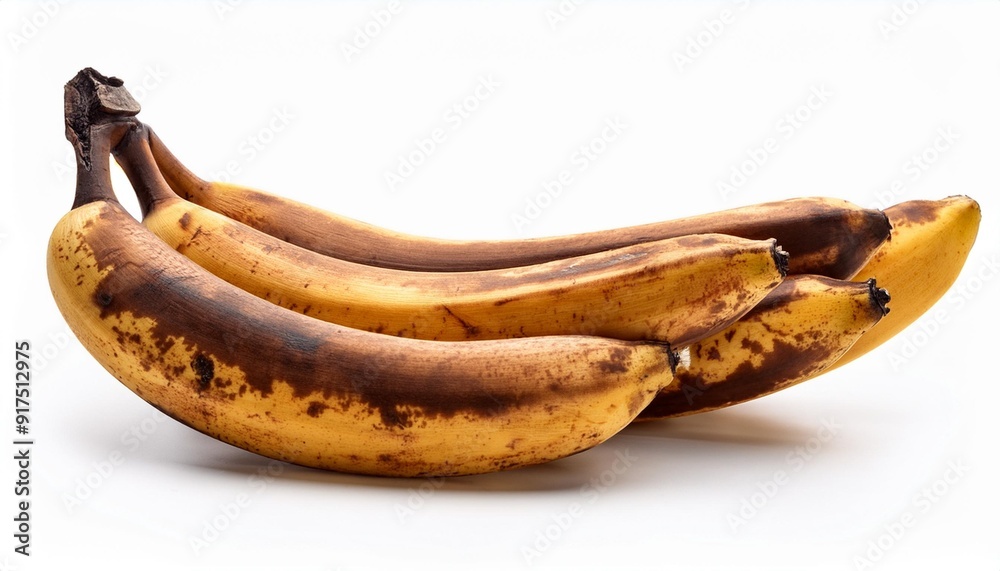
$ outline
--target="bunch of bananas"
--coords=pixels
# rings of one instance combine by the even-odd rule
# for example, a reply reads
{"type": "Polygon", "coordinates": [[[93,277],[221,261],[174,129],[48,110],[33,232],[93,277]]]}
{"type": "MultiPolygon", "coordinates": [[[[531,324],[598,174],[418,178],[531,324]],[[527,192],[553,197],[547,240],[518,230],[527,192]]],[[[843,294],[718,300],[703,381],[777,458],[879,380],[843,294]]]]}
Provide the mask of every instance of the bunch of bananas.
{"type": "Polygon", "coordinates": [[[512,241],[445,241],[395,233],[257,190],[202,180],[186,169],[137,115],[139,107],[120,81],[87,68],[66,84],[66,134],[76,150],[78,169],[74,208],[56,224],[48,247],[48,278],[56,304],[79,340],[102,365],[134,393],[176,420],[230,444],[282,461],[347,472],[391,476],[461,475],[496,471],[563,458],[603,442],[634,420],[674,417],[713,410],[773,393],[845,364],[886,341],[920,316],[953,284],[972,247],[981,217],[977,203],[966,197],[906,202],[879,212],[830,198],[793,199],[629,228],[558,237],[512,241]],[[139,222],[118,203],[111,185],[112,155],[126,173],[139,199],[143,220],[139,222]]]}

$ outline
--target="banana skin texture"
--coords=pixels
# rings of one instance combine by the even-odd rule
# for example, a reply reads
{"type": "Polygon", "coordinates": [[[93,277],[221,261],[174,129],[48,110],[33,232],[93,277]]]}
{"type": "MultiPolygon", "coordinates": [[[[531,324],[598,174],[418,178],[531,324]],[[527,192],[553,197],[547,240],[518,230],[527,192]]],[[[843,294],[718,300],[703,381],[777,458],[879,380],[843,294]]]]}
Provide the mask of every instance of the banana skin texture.
{"type": "Polygon", "coordinates": [[[461,475],[497,471],[556,459],[596,446],[628,424],[671,379],[675,356],[665,344],[573,336],[452,343],[414,340],[359,331],[316,320],[270,304],[215,277],[180,254],[142,227],[114,198],[109,171],[110,149],[129,127],[109,122],[87,127],[87,144],[78,147],[77,201],[52,231],[47,254],[47,270],[52,294],[65,319],[87,350],[130,390],[171,417],[212,437],[271,458],[324,469],[387,476],[461,475]]]}
{"type": "Polygon", "coordinates": [[[474,271],[526,266],[654,241],[696,234],[725,234],[755,240],[775,239],[790,255],[790,274],[817,274],[850,280],[889,236],[890,226],[882,211],[861,208],[845,200],[822,197],[806,197],[759,204],[686,218],[574,235],[501,241],[445,240],[398,233],[273,194],[232,184],[204,181],[185,167],[154,132],[150,134],[151,153],[168,184],[183,198],[293,244],[328,256],[363,264],[395,269],[440,272],[474,271]]]}
{"type": "Polygon", "coordinates": [[[821,276],[802,275],[789,277],[749,313],[724,331],[689,346],[689,362],[679,365],[673,384],[665,388],[639,416],[640,420],[676,417],[711,411],[765,396],[814,378],[829,369],[888,313],[889,294],[872,280],[865,282],[842,281],[821,276]]]}
{"type": "Polygon", "coordinates": [[[879,249],[866,266],[858,272],[857,279],[862,280],[874,277],[891,292],[893,299],[893,312],[865,335],[835,364],[834,368],[847,364],[876,348],[902,331],[932,308],[947,292],[958,278],[975,242],[982,216],[979,204],[968,196],[953,196],[940,200],[916,200],[904,202],[888,207],[885,212],[893,226],[891,239],[879,249]]]}
{"type": "MultiPolygon", "coordinates": [[[[884,217],[892,222],[892,238],[879,246],[866,266],[857,272],[859,279],[879,278],[896,297],[896,312],[887,320],[892,326],[873,327],[882,317],[877,311],[871,314],[875,321],[865,322],[870,316],[843,308],[841,317],[819,325],[811,320],[816,312],[802,311],[799,327],[805,329],[812,327],[811,334],[824,342],[806,344],[787,338],[795,326],[756,332],[747,345],[728,349],[736,355],[706,369],[701,367],[697,349],[704,346],[705,340],[692,345],[692,369],[682,367],[678,372],[678,382],[662,392],[641,415],[640,419],[671,417],[704,412],[761,397],[805,381],[847,363],[891,338],[930,308],[949,288],[960,272],[976,235],[980,217],[978,205],[968,197],[953,197],[940,201],[908,201],[886,209],[884,217]],[[782,351],[780,357],[774,354],[775,348],[782,351]],[[761,353],[767,353],[766,366],[761,353]],[[757,348],[757,355],[748,349],[757,348]]],[[[732,335],[733,330],[766,320],[767,310],[789,290],[780,288],[771,293],[756,311],[733,324],[725,333],[732,335]]],[[[710,342],[722,339],[722,333],[715,333],[710,342]]]]}
{"type": "Polygon", "coordinates": [[[857,276],[858,283],[852,285],[814,276],[790,276],[756,307],[727,330],[690,346],[690,365],[679,366],[674,384],[664,389],[640,415],[639,420],[675,417],[705,412],[765,396],[846,365],[891,339],[931,309],[956,282],[975,242],[981,220],[979,203],[966,196],[954,196],[939,200],[911,200],[891,206],[884,211],[893,225],[891,239],[883,244],[857,276]],[[863,285],[870,289],[870,303],[863,303],[863,285]],[[879,312],[892,294],[892,311],[879,312]],[[886,289],[875,288],[874,279],[886,289]]]}
{"type": "Polygon", "coordinates": [[[518,268],[472,272],[418,272],[374,267],[332,258],[293,245],[176,196],[163,180],[150,153],[147,128],[140,127],[126,136],[116,155],[137,192],[144,211],[143,224],[172,247],[211,272],[242,289],[281,306],[320,319],[363,330],[422,339],[453,341],[586,333],[624,340],[652,339],[681,346],[721,330],[746,313],[780,283],[786,271],[786,256],[772,240],[752,240],[716,234],[686,236],[518,268]]]}

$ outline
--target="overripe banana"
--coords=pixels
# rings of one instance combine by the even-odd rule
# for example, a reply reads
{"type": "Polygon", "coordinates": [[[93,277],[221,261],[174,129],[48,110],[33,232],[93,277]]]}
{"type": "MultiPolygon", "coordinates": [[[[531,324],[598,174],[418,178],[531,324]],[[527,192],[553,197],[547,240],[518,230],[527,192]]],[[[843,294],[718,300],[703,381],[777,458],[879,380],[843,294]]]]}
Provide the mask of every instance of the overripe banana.
{"type": "Polygon", "coordinates": [[[228,282],[276,304],[327,321],[365,330],[430,340],[466,340],[583,333],[628,340],[654,339],[681,346],[721,330],[743,315],[782,281],[786,256],[771,240],[750,240],[717,234],[683,236],[519,268],[470,272],[419,272],[380,268],[328,257],[277,239],[177,196],[164,181],[150,153],[147,129],[139,126],[124,139],[115,154],[139,195],[144,225],[178,251],[228,282]]]}
{"type": "Polygon", "coordinates": [[[884,210],[893,226],[891,240],[882,246],[867,265],[858,272],[858,280],[874,277],[891,292],[894,301],[892,313],[865,335],[835,364],[834,368],[844,365],[865,354],[893,337],[926,313],[948,291],[960,274],[975,241],[981,220],[981,212],[978,202],[966,196],[954,196],[939,200],[917,200],[902,202],[884,210]]]}
{"type": "Polygon", "coordinates": [[[771,394],[813,378],[828,370],[860,339],[888,313],[889,294],[872,280],[862,283],[837,280],[821,276],[802,275],[789,277],[749,313],[724,331],[690,345],[688,360],[677,368],[674,383],[664,389],[640,415],[640,420],[683,416],[722,408],[771,394]]]}
{"type": "Polygon", "coordinates": [[[975,241],[981,219],[979,204],[967,196],[955,196],[940,200],[918,200],[902,202],[884,210],[893,226],[892,235],[857,276],[870,281],[850,285],[814,277],[790,276],[748,314],[725,331],[690,346],[690,365],[679,367],[675,383],[664,389],[640,415],[640,420],[680,416],[712,410],[770,394],[849,363],[893,337],[922,316],[948,291],[959,275],[975,241]],[[893,311],[884,317],[875,309],[884,305],[888,295],[872,286],[872,275],[893,294],[893,311]],[[864,287],[868,286],[871,299],[868,305],[862,302],[864,287]]]}
{"type": "Polygon", "coordinates": [[[564,236],[500,241],[443,240],[398,233],[279,196],[233,184],[203,181],[183,165],[153,133],[149,142],[156,162],[170,186],[184,198],[288,242],[339,259],[388,268],[427,271],[473,271],[525,266],[643,243],[694,234],[719,233],[757,240],[776,239],[790,254],[790,272],[796,274],[819,274],[841,279],[852,278],[889,235],[890,228],[882,211],[863,209],[842,199],[814,197],[789,199],[686,218],[617,229],[564,236]]]}
{"type": "Polygon", "coordinates": [[[48,246],[47,269],[53,297],[72,330],[92,355],[135,394],[188,426],[236,446],[282,461],[348,472],[395,476],[452,475],[488,472],[552,460],[595,446],[621,429],[672,379],[673,355],[665,344],[567,336],[453,343],[406,339],[356,330],[316,320],[263,301],[215,277],[177,252],[136,222],[113,196],[109,169],[110,149],[130,126],[121,122],[103,122],[117,106],[107,92],[94,94],[91,83],[108,79],[87,69],[67,85],[67,132],[77,149],[78,169],[75,207],[56,224],[48,246]]]}
{"type": "Polygon", "coordinates": [[[601,443],[633,420],[682,416],[712,410],[770,394],[845,364],[892,337],[929,309],[954,283],[973,245],[980,221],[979,205],[967,197],[905,202],[880,213],[831,199],[802,199],[765,204],[687,219],[590,234],[508,242],[451,242],[398,234],[257,191],[197,179],[134,117],[139,107],[118,80],[87,69],[66,85],[67,136],[76,149],[78,169],[74,208],[57,223],[50,240],[46,265],[53,297],[73,331],[94,357],[129,389],[175,419],[230,444],[280,460],[339,471],[394,476],[456,475],[489,472],[554,460],[601,443]],[[145,220],[139,224],[115,199],[108,168],[113,151],[136,189],[145,220]],[[774,237],[790,244],[793,272],[826,274],[784,276],[787,260],[774,237]],[[888,295],[872,278],[893,292],[893,311],[886,319],[888,295]],[[681,365],[666,340],[684,348],[681,365]]]}

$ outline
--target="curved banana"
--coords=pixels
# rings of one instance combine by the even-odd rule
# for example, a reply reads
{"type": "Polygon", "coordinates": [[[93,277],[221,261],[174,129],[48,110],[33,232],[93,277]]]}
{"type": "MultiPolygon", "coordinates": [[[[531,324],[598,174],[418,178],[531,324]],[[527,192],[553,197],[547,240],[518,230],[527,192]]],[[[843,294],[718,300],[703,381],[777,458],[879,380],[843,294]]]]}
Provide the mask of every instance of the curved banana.
{"type": "Polygon", "coordinates": [[[112,123],[86,127],[88,143],[78,148],[77,199],[74,208],[55,225],[48,247],[47,268],[52,294],[67,322],[88,351],[130,390],[170,416],[199,431],[249,451],[296,464],[355,473],[395,476],[457,475],[489,472],[553,460],[590,448],[619,431],[672,379],[673,355],[665,344],[572,336],[453,343],[413,340],[369,333],[322,322],[275,306],[224,282],[176,252],[135,221],[113,196],[108,165],[110,149],[126,127],[112,123]]]}
{"type": "Polygon", "coordinates": [[[150,154],[147,131],[140,127],[124,139],[115,154],[139,195],[147,228],[193,261],[236,286],[276,304],[326,321],[370,331],[431,340],[466,340],[584,333],[628,340],[653,339],[681,346],[724,328],[747,312],[780,282],[785,270],[785,257],[772,240],[756,241],[716,234],[684,236],[520,268],[460,273],[418,272],[380,268],[329,257],[292,245],[178,197],[165,183],[150,154]]]}
{"type": "Polygon", "coordinates": [[[654,241],[694,234],[717,233],[758,240],[775,239],[790,253],[790,274],[818,274],[849,280],[889,236],[890,226],[879,210],[864,209],[844,200],[816,197],[789,199],[686,218],[617,229],[564,236],[500,241],[465,241],[428,238],[395,232],[272,194],[231,184],[203,181],[186,168],[153,133],[149,144],[158,166],[169,185],[184,198],[288,242],[326,255],[358,263],[397,269],[446,272],[487,270],[531,265],[654,241]]]}
{"type": "Polygon", "coordinates": [[[893,226],[891,240],[882,246],[867,265],[858,272],[858,280],[874,277],[891,292],[894,300],[892,314],[863,336],[832,368],[847,364],[885,342],[906,328],[929,310],[949,289],[959,276],[975,241],[981,220],[980,205],[968,196],[953,196],[940,200],[917,200],[902,202],[884,210],[893,226]]]}
{"type": "Polygon", "coordinates": [[[872,280],[863,283],[836,280],[820,276],[790,276],[749,313],[724,331],[689,346],[689,362],[678,365],[674,383],[664,389],[640,415],[639,420],[676,417],[714,410],[765,396],[813,378],[828,370],[860,339],[888,313],[889,294],[872,280]]]}
{"type": "Polygon", "coordinates": [[[812,277],[793,276],[769,294],[755,309],[723,332],[690,347],[690,365],[679,367],[675,383],[663,390],[637,420],[673,417],[713,410],[769,394],[845,365],[890,339],[927,312],[945,294],[957,278],[974,243],[982,215],[977,201],[961,195],[936,201],[920,200],[903,202],[884,210],[893,225],[892,237],[857,275],[869,281],[853,285],[812,277]],[[889,284],[893,299],[893,311],[884,318],[876,309],[889,299],[884,290],[875,290],[872,275],[883,285],[889,284]],[[805,333],[806,338],[826,339],[827,343],[796,343],[796,336],[805,333]],[[795,296],[790,284],[797,282],[797,289],[807,286],[812,293],[795,296]],[[868,285],[872,303],[861,302],[863,287],[868,285]],[[782,349],[766,351],[767,360],[750,350],[762,351],[764,345],[782,349]],[[815,311],[823,305],[833,318],[824,322],[824,313],[815,311]],[[846,305],[852,291],[858,298],[853,306],[846,305]],[[790,307],[794,305],[814,305],[813,309],[790,307]],[[774,318],[783,319],[784,325],[773,323],[774,318]]]}

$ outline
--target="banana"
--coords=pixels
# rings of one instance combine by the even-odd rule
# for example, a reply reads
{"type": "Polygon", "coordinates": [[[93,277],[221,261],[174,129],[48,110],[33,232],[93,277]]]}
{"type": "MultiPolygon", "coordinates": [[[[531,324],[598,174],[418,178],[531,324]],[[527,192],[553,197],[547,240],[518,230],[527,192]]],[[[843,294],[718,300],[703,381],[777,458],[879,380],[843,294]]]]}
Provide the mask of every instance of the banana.
{"type": "Polygon", "coordinates": [[[139,195],[144,225],[178,251],[228,282],[280,306],[320,319],[359,329],[421,339],[452,341],[585,333],[626,340],[654,339],[680,347],[730,325],[781,283],[787,256],[770,240],[751,240],[716,234],[685,236],[524,267],[474,272],[418,272],[375,267],[332,258],[292,245],[177,196],[164,181],[150,152],[148,128],[139,127],[125,138],[115,154],[139,195]]]}
{"type": "Polygon", "coordinates": [[[47,250],[47,272],[53,298],[72,330],[93,357],[135,394],[182,423],[225,442],[271,458],[317,468],[387,476],[461,475],[496,471],[553,460],[595,446],[623,428],[671,379],[675,356],[665,343],[621,341],[579,335],[454,343],[406,339],[345,328],[280,308],[213,276],[165,244],[136,221],[115,199],[110,176],[110,151],[130,127],[126,121],[106,122],[100,81],[113,80],[86,69],[67,85],[67,131],[77,150],[78,170],[75,206],[54,227],[47,250]]]}
{"type": "Polygon", "coordinates": [[[272,194],[232,184],[204,181],[185,167],[154,133],[150,135],[150,146],[157,165],[170,186],[184,198],[288,242],[325,255],[358,263],[396,269],[447,272],[487,270],[524,266],[583,255],[636,244],[694,234],[717,233],[758,240],[773,238],[791,253],[790,272],[794,274],[819,274],[841,279],[851,279],[889,235],[890,227],[883,213],[877,210],[863,209],[845,200],[817,197],[789,199],[686,218],[617,229],[564,236],[500,241],[462,241],[428,238],[395,232],[272,194]]]}
{"type": "Polygon", "coordinates": [[[832,368],[837,368],[854,360],[882,344],[906,328],[929,310],[949,289],[959,276],[975,241],[981,220],[980,205],[968,196],[953,196],[940,200],[917,200],[902,202],[884,210],[893,226],[891,239],[879,249],[867,265],[858,272],[858,280],[874,277],[891,292],[894,300],[892,313],[857,342],[832,368]]]}
{"type": "Polygon", "coordinates": [[[755,308],[725,331],[690,346],[690,364],[682,364],[677,371],[675,383],[664,389],[640,415],[639,420],[681,416],[712,410],[763,396],[839,368],[886,342],[922,316],[947,292],[959,275],[975,241],[981,219],[979,203],[967,196],[953,196],[939,201],[917,200],[899,203],[884,210],[892,225],[891,239],[882,245],[867,265],[858,272],[859,283],[852,285],[811,276],[790,276],[755,308]],[[893,312],[880,312],[889,298],[886,290],[875,288],[873,276],[893,294],[893,312]],[[862,302],[865,287],[869,293],[869,303],[862,302]]]}
{"type": "Polygon", "coordinates": [[[874,279],[859,283],[818,276],[802,275],[789,277],[748,314],[725,330],[690,346],[688,361],[678,365],[674,383],[664,389],[637,418],[643,420],[682,416],[714,410],[768,395],[813,378],[830,369],[858,340],[863,338],[888,312],[889,293],[877,287],[874,279]]]}

